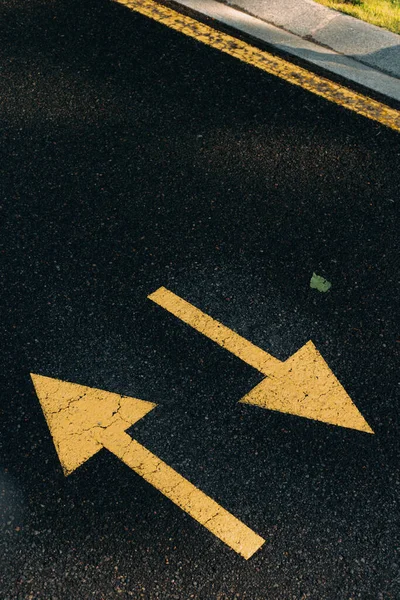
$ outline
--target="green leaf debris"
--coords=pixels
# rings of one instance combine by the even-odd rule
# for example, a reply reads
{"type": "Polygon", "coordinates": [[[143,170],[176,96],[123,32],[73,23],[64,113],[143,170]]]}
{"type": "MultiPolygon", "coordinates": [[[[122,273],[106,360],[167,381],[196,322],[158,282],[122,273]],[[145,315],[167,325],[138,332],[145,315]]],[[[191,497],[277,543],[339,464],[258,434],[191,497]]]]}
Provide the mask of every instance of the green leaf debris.
{"type": "Polygon", "coordinates": [[[315,273],[313,273],[313,274],[310,281],[310,287],[316,289],[320,292],[327,292],[331,288],[332,284],[327,280],[321,276],[320,276],[315,273]]]}

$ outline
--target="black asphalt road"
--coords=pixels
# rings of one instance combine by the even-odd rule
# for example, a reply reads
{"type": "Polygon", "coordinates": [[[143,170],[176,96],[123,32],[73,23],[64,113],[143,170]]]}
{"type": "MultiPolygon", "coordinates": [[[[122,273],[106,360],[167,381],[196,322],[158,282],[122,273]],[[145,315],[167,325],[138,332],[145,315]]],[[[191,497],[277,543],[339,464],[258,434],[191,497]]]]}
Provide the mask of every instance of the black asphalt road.
{"type": "Polygon", "coordinates": [[[2,600],[172,600],[387,600],[400,598],[400,453],[398,296],[400,155],[399,134],[246,65],[106,0],[2,0],[0,9],[1,233],[0,596],[2,600]],[[268,540],[249,561],[245,561],[104,449],[65,479],[28,373],[32,372],[153,401],[160,406],[129,431],[133,436],[268,540]],[[375,436],[237,403],[263,376],[145,298],[162,284],[282,360],[312,339],[373,429],[375,436]],[[313,271],[333,282],[327,294],[309,288],[313,271]]]}

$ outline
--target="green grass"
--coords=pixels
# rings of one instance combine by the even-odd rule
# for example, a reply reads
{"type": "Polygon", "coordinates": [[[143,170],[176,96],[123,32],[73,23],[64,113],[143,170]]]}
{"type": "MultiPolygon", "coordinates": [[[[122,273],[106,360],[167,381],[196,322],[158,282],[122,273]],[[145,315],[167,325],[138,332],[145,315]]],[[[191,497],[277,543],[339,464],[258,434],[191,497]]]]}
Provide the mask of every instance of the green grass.
{"type": "Polygon", "coordinates": [[[400,0],[348,0],[344,1],[334,0],[315,0],[319,3],[339,11],[345,13],[386,29],[395,33],[400,34],[400,0]]]}

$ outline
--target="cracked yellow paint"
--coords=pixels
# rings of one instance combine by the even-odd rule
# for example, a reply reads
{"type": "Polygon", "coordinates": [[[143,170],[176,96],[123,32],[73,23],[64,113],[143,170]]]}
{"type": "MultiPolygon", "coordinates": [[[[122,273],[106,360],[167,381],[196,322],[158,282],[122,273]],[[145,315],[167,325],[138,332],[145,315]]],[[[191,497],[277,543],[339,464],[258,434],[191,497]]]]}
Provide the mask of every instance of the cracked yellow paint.
{"type": "Polygon", "coordinates": [[[209,316],[191,304],[165,288],[161,287],[147,297],[263,374],[268,376],[240,400],[241,403],[252,404],[267,409],[274,410],[369,433],[374,433],[312,342],[308,342],[286,361],[282,362],[209,316]]]}
{"type": "Polygon", "coordinates": [[[101,390],[35,374],[30,374],[54,442],[64,473],[68,475],[102,448],[101,444],[90,432],[95,427],[107,427],[115,423],[121,424],[120,431],[124,431],[154,408],[157,404],[101,390]]]}
{"type": "Polygon", "coordinates": [[[239,401],[243,403],[252,404],[264,408],[291,414],[339,426],[358,430],[368,433],[374,433],[314,345],[310,340],[293,355],[279,366],[271,375],[262,381],[239,401]]]}
{"type": "Polygon", "coordinates": [[[32,380],[52,436],[65,475],[69,474],[104,447],[111,452],[154,487],[240,555],[248,559],[264,544],[265,540],[169,466],[126,433],[126,429],[143,417],[157,405],[153,403],[31,373],[32,380]]]}
{"type": "Polygon", "coordinates": [[[131,9],[218,50],[228,54],[244,62],[305,89],[330,101],[346,108],[395,130],[400,132],[400,111],[347,88],[324,77],[315,74],[305,69],[229,35],[212,28],[176,11],[151,0],[115,0],[131,9]]]}

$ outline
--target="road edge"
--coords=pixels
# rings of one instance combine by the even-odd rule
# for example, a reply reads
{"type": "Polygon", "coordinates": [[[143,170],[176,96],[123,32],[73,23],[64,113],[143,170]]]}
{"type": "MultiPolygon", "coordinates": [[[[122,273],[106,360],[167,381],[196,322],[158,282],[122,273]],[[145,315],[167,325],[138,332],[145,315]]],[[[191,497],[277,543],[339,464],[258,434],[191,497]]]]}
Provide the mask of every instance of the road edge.
{"type": "Polygon", "coordinates": [[[239,10],[215,0],[198,1],[194,0],[154,0],[158,3],[191,17],[212,27],[217,30],[230,34],[247,43],[285,59],[314,73],[385,104],[396,110],[400,110],[400,80],[353,59],[314,42],[307,40],[239,10]]]}

